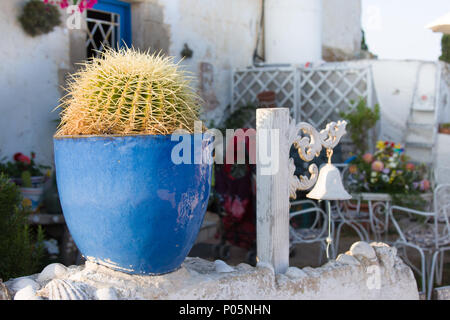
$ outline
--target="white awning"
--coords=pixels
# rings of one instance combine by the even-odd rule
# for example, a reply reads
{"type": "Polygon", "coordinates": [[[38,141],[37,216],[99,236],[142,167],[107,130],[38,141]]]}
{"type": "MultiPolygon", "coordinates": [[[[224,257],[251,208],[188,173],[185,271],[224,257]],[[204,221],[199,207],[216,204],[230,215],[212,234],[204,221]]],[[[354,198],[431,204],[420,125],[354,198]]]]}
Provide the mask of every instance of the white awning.
{"type": "Polygon", "coordinates": [[[439,18],[430,24],[425,27],[428,28],[435,32],[440,32],[448,34],[450,34],[450,12],[445,15],[439,18]]]}

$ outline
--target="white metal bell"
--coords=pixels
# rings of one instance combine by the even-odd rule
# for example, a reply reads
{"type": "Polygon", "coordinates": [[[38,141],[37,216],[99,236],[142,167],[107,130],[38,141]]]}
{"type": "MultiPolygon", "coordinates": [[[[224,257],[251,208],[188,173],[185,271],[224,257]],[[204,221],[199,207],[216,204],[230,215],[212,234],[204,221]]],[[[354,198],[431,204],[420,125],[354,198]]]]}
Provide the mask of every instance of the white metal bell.
{"type": "Polygon", "coordinates": [[[326,163],[320,170],[317,182],[314,187],[306,196],[307,197],[312,199],[321,200],[346,200],[351,199],[351,195],[346,191],[343,185],[339,169],[330,163],[326,163]]]}

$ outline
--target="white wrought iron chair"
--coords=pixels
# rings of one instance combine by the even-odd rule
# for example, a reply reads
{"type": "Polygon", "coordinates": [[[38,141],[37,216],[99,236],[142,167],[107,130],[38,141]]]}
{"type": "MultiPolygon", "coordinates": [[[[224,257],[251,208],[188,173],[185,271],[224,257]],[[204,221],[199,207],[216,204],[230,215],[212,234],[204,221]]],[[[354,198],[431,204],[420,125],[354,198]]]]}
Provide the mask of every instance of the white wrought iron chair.
{"type": "Polygon", "coordinates": [[[450,249],[450,226],[449,222],[450,206],[450,184],[442,184],[435,187],[433,198],[433,206],[434,210],[431,212],[426,212],[398,206],[392,206],[390,209],[390,218],[399,236],[397,240],[392,243],[395,247],[403,249],[403,257],[406,263],[422,277],[422,292],[427,293],[427,299],[431,298],[434,281],[434,276],[436,271],[436,281],[439,285],[442,281],[444,256],[444,252],[450,249]],[[413,248],[419,252],[421,259],[421,268],[416,267],[409,259],[406,251],[406,247],[413,248]],[[396,212],[401,212],[406,213],[401,221],[393,214],[396,212]],[[440,258],[439,262],[436,261],[440,258]]]}
{"type": "MultiPolygon", "coordinates": [[[[291,207],[298,205],[311,205],[311,207],[290,212],[290,247],[291,251],[295,244],[310,243],[319,243],[322,250],[321,253],[325,253],[327,247],[328,227],[329,229],[328,219],[328,215],[324,210],[320,208],[317,202],[312,200],[298,200],[290,202],[291,207]],[[302,228],[294,225],[293,218],[312,213],[313,214],[312,223],[308,228],[302,228]]],[[[330,247],[330,257],[335,258],[335,250],[333,244],[330,247]]],[[[334,224],[331,220],[331,238],[334,238],[334,224]]],[[[319,264],[322,263],[323,254],[319,254],[319,264]]]]}

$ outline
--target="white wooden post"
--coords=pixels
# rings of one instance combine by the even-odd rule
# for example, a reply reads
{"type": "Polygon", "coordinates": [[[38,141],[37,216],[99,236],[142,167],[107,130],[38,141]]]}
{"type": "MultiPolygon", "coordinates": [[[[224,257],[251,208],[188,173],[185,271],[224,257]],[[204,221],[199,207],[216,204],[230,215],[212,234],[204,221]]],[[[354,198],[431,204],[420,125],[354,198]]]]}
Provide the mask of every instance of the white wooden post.
{"type": "Polygon", "coordinates": [[[289,113],[288,108],[265,108],[256,110],[256,119],[257,137],[256,141],[257,165],[257,178],[256,182],[257,188],[257,253],[258,261],[269,263],[273,266],[276,273],[285,273],[289,265],[289,185],[288,166],[290,145],[288,141],[289,113]],[[268,158],[272,160],[269,165],[267,162],[268,158]]]}

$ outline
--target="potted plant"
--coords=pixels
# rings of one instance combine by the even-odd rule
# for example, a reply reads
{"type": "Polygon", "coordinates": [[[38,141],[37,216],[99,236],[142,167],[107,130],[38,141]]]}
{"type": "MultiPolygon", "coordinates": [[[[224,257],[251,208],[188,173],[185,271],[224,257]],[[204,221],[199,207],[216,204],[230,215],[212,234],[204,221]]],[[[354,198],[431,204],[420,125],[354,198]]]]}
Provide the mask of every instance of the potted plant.
{"type": "Polygon", "coordinates": [[[42,201],[43,187],[44,183],[49,176],[50,175],[49,166],[40,165],[35,162],[36,154],[33,151],[29,157],[21,153],[14,154],[13,161],[9,161],[4,163],[0,163],[0,171],[12,178],[10,179],[19,186],[23,197],[23,204],[30,207],[33,212],[37,210],[42,201]],[[44,169],[47,172],[44,174],[44,169]]]}
{"type": "Polygon", "coordinates": [[[443,123],[439,125],[439,133],[448,134],[450,134],[450,123],[443,123]]]}
{"type": "Polygon", "coordinates": [[[47,1],[35,0],[29,0],[25,5],[21,14],[18,19],[26,33],[33,37],[40,35],[46,34],[50,32],[57,26],[61,23],[61,16],[59,10],[54,6],[47,1]]]}
{"type": "Polygon", "coordinates": [[[54,137],[55,162],[57,183],[63,213],[70,232],[80,251],[87,260],[131,274],[163,274],[177,269],[185,259],[196,239],[207,207],[210,188],[212,161],[212,135],[194,132],[194,123],[199,118],[199,99],[191,84],[191,79],[170,57],[140,52],[133,49],[121,49],[117,51],[108,50],[99,57],[88,60],[74,76],[68,89],[69,93],[60,105],[62,109],[60,126],[54,137]],[[178,164],[172,157],[180,138],[191,148],[195,145],[200,146],[191,150],[183,150],[183,157],[189,160],[178,164]],[[178,131],[182,128],[184,133],[175,139],[171,134],[178,131]],[[188,161],[201,158],[201,163],[188,161]]]}

